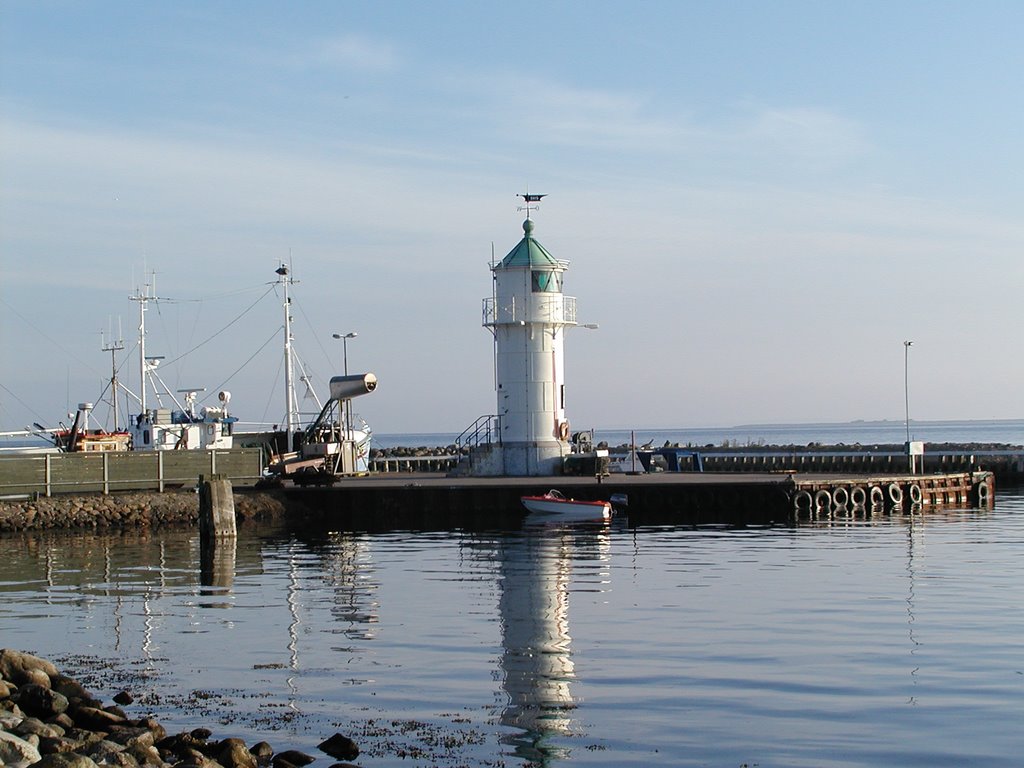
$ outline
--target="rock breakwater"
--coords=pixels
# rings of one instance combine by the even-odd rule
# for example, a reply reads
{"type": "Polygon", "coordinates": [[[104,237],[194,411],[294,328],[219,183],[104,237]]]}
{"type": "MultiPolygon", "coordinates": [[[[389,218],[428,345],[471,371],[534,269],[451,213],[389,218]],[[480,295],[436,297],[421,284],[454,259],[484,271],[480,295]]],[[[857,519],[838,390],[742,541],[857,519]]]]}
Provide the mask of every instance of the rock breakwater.
{"type": "MultiPolygon", "coordinates": [[[[132,492],[107,494],[92,493],[0,501],[0,531],[22,531],[29,530],[132,527],[143,528],[165,525],[198,525],[199,496],[191,491],[169,491],[164,493],[150,492],[132,492]]],[[[256,520],[262,521],[279,519],[285,514],[285,506],[280,497],[268,492],[235,492],[234,499],[236,514],[241,521],[256,520]]]]}
{"type": "MultiPolygon", "coordinates": [[[[15,768],[96,768],[103,766],[127,768],[298,768],[313,762],[316,757],[294,750],[278,752],[264,740],[249,747],[239,738],[214,739],[210,729],[199,728],[171,736],[152,716],[131,717],[123,708],[134,701],[130,692],[121,690],[107,706],[76,680],[61,673],[51,662],[17,650],[1,649],[0,654],[0,765],[15,768]]],[[[335,734],[320,745],[321,751],[338,760],[353,760],[359,755],[359,747],[345,735],[335,734]]],[[[331,768],[342,768],[352,763],[334,763],[331,768]]]]}

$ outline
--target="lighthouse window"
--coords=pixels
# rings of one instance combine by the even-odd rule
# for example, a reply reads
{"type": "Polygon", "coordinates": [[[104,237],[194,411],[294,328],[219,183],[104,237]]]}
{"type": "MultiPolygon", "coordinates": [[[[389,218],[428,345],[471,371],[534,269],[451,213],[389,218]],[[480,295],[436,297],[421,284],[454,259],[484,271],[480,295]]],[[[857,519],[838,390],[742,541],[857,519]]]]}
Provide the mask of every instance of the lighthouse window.
{"type": "Polygon", "coordinates": [[[532,292],[561,292],[562,288],[562,276],[561,272],[553,271],[532,271],[532,292]]]}

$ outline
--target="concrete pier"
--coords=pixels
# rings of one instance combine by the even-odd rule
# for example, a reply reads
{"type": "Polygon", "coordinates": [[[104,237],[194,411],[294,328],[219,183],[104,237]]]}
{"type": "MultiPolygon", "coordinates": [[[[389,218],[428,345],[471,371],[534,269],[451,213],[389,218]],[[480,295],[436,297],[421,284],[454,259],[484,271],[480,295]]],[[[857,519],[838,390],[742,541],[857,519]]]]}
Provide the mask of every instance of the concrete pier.
{"type": "Polygon", "coordinates": [[[526,516],[519,497],[557,489],[570,498],[607,501],[619,493],[629,499],[625,512],[630,524],[745,525],[791,524],[823,515],[930,510],[959,506],[988,506],[994,498],[994,476],[988,472],[922,476],[889,474],[864,476],[782,473],[665,473],[636,475],[619,474],[603,477],[513,477],[459,478],[423,473],[342,479],[330,488],[284,488],[281,492],[285,505],[305,508],[308,522],[338,529],[375,531],[399,529],[432,530],[514,527],[526,516]],[[810,494],[810,506],[803,494],[810,494]]]}
{"type": "MultiPolygon", "coordinates": [[[[794,525],[804,520],[938,511],[957,507],[990,507],[995,501],[995,476],[989,472],[913,475],[889,473],[867,475],[830,473],[660,473],[634,475],[535,477],[452,478],[438,473],[410,473],[342,478],[332,487],[233,488],[230,507],[208,495],[207,526],[230,530],[235,517],[243,521],[277,521],[303,530],[322,528],[343,531],[431,530],[485,530],[518,528],[527,516],[519,498],[556,489],[572,499],[610,500],[614,494],[625,494],[629,504],[622,512],[630,525],[794,525]],[[229,520],[213,521],[215,507],[229,520]]],[[[64,495],[59,497],[0,501],[0,531],[84,528],[144,527],[168,524],[196,525],[198,514],[197,494],[189,492],[64,495]]],[[[235,541],[231,536],[201,535],[201,541],[235,541]]],[[[216,564],[221,554],[210,551],[211,579],[216,564]]]]}

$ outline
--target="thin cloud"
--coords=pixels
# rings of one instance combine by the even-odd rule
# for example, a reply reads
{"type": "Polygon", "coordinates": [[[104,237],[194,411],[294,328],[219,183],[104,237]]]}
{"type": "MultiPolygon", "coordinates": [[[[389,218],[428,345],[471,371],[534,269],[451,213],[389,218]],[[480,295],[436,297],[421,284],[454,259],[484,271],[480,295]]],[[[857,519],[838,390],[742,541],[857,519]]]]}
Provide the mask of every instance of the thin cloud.
{"type": "Polygon", "coordinates": [[[316,40],[310,47],[309,53],[303,56],[302,60],[306,65],[336,69],[381,72],[389,72],[398,69],[400,65],[400,58],[393,44],[363,36],[350,34],[316,40]]]}
{"type": "Polygon", "coordinates": [[[864,125],[824,108],[735,104],[728,114],[699,119],[686,110],[662,111],[658,104],[675,102],[644,91],[581,88],[542,78],[525,78],[521,75],[496,74],[491,76],[450,78],[445,87],[457,92],[473,106],[465,111],[466,118],[490,120],[494,133],[511,139],[526,136],[538,144],[584,149],[629,151],[637,157],[648,155],[691,159],[701,167],[714,160],[717,173],[739,163],[748,170],[784,166],[801,171],[824,171],[840,168],[874,152],[864,125]]]}
{"type": "Polygon", "coordinates": [[[602,149],[621,147],[639,147],[668,142],[679,130],[672,122],[651,115],[646,97],[640,94],[588,88],[577,88],[546,79],[524,77],[518,74],[497,74],[486,76],[461,75],[447,78],[440,86],[450,100],[457,98],[469,106],[461,108],[466,120],[486,120],[497,135],[513,134],[518,140],[527,137],[538,143],[602,149]]]}
{"type": "Polygon", "coordinates": [[[845,164],[870,152],[870,144],[861,125],[823,109],[798,107],[794,108],[768,108],[756,112],[745,128],[740,128],[733,140],[747,143],[750,147],[773,153],[811,167],[822,168],[845,164]]]}

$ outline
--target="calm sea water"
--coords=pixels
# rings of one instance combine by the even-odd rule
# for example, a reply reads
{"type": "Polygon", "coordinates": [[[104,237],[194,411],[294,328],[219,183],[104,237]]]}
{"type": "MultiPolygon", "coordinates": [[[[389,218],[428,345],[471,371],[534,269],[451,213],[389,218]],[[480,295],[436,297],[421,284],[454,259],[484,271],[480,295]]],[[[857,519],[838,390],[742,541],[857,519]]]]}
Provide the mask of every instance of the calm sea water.
{"type": "Polygon", "coordinates": [[[943,766],[1020,764],[1024,753],[1024,493],[1004,490],[991,511],[965,510],[767,529],[630,528],[625,518],[600,526],[533,527],[504,531],[351,535],[321,531],[244,530],[236,545],[221,551],[202,585],[197,535],[192,531],[108,536],[55,534],[0,537],[0,645],[35,651],[80,674],[107,699],[125,686],[138,697],[133,711],[154,712],[172,731],[211,723],[216,734],[308,750],[338,730],[362,745],[364,766],[943,766]]]}
{"type": "MultiPolygon", "coordinates": [[[[648,442],[660,446],[666,442],[697,446],[720,446],[727,442],[736,446],[760,445],[855,444],[902,444],[906,439],[906,426],[904,422],[884,421],[864,421],[860,422],[811,424],[753,425],[713,428],[639,429],[595,429],[595,441],[604,441],[613,446],[628,444],[633,438],[639,446],[648,442]]],[[[1024,420],[967,421],[911,421],[911,439],[935,443],[946,442],[963,443],[967,442],[1024,445],[1024,420]]],[[[453,444],[458,436],[456,432],[420,433],[385,433],[375,432],[371,443],[375,448],[404,447],[437,447],[453,444]]],[[[0,452],[27,446],[38,447],[49,444],[37,438],[0,438],[0,452]]]]}

